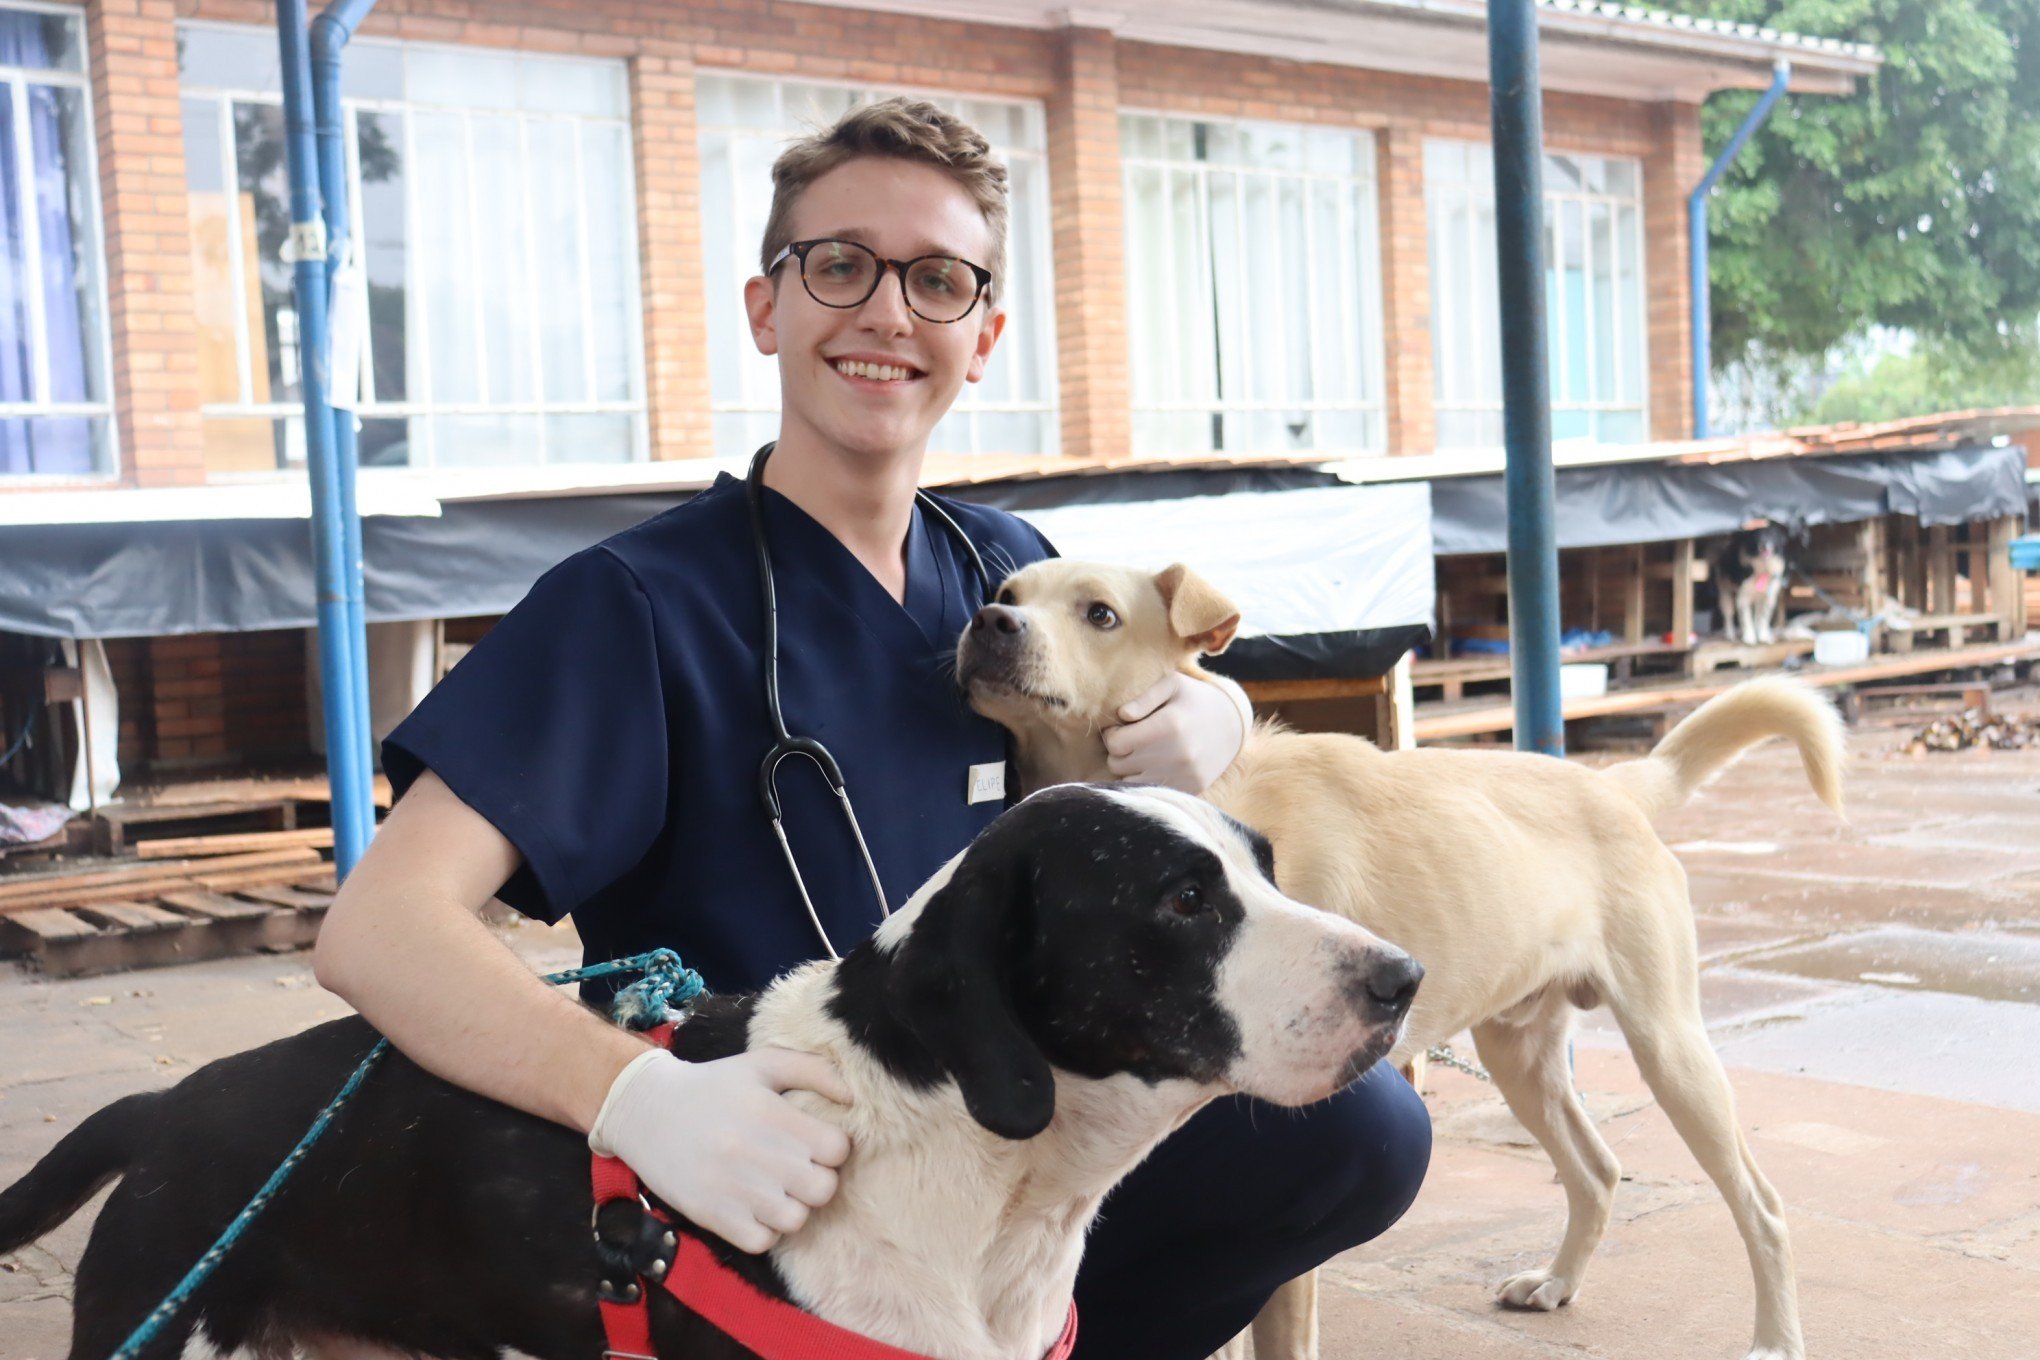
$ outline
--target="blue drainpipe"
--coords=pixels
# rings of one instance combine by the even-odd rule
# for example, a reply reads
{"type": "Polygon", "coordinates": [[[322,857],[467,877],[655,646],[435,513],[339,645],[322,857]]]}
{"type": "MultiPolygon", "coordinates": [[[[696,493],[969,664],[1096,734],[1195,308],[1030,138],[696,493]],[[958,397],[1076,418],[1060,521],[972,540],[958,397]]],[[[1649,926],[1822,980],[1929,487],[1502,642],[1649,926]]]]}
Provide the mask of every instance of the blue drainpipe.
{"type": "Polygon", "coordinates": [[[305,0],[278,0],[278,26],[286,124],[286,155],[290,193],[294,301],[298,312],[304,418],[310,488],[324,722],[334,830],[336,875],[344,878],[358,860],[373,829],[372,787],[365,778],[368,734],[361,717],[366,707],[355,686],[363,669],[364,637],[358,622],[362,587],[358,542],[358,520],[351,534],[345,522],[352,512],[351,474],[346,491],[333,446],[333,413],[329,405],[327,253],[318,182],[305,0]]]}
{"type": "Polygon", "coordinates": [[[1790,63],[1782,60],[1775,63],[1772,82],[1689,196],[1690,279],[1693,388],[1693,438],[1707,438],[1710,434],[1709,404],[1711,357],[1711,312],[1708,279],[1708,196],[1751,135],[1762,125],[1787,89],[1791,72],[1790,63]]]}
{"type": "MultiPolygon", "coordinates": [[[[347,43],[376,0],[335,0],[309,26],[318,169],[328,241],[327,276],[329,298],[338,299],[332,284],[350,248],[351,206],[341,91],[341,62],[347,43]]],[[[332,413],[333,449],[340,482],[341,520],[346,536],[346,552],[354,587],[348,598],[348,630],[354,644],[352,692],[361,739],[351,751],[359,766],[357,777],[369,800],[360,813],[371,836],[374,828],[373,787],[373,734],[361,581],[364,559],[361,524],[356,501],[358,462],[356,418],[352,410],[335,409],[332,413]]]]}
{"type": "Polygon", "coordinates": [[[1563,756],[1564,734],[1559,684],[1559,601],[1546,318],[1541,103],[1536,16],[1533,0],[1489,0],[1489,38],[1506,454],[1507,554],[1515,744],[1518,749],[1563,756]]]}

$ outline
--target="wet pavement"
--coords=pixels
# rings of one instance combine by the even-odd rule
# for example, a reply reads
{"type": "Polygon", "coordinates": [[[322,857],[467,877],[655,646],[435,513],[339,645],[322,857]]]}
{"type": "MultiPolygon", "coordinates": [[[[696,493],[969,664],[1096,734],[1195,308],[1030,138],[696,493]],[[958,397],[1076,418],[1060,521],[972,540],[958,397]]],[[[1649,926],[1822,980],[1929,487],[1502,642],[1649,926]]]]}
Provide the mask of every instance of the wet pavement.
{"type": "MultiPolygon", "coordinates": [[[[1701,953],[1703,1011],[1734,1086],[1751,1149],[1789,1208],[1809,1355],[1852,1359],[1957,1354],[1968,1360],[2028,1360],[2040,1352],[2040,751],[1904,755],[1901,724],[1852,731],[1845,824],[1813,800],[1790,748],[1761,748],[1659,826],[1689,872],[1701,953]]],[[[1563,1225],[1563,1197],[1547,1161],[1489,1088],[1435,1065],[1428,1085],[1438,1139],[1431,1174],[1412,1212],[1388,1236],[1329,1265],[1322,1297],[1326,1357],[1653,1357],[1731,1360],[1747,1348],[1753,1296],[1745,1255],[1725,1208],[1644,1087],[1606,1011],[1584,1017],[1577,1046],[1577,1084],[1624,1169],[1612,1223],[1577,1301],[1553,1314],[1505,1312],[1491,1302],[1500,1279],[1547,1261],[1563,1225]]],[[[2031,692],[1999,704],[2040,712],[2031,692]]]]}
{"type": "MultiPolygon", "coordinates": [[[[1690,872],[1703,965],[1703,1007],[1732,1079],[1753,1152],[1789,1206],[1810,1355],[1891,1358],[1956,1352],[1966,1360],[2024,1360],[2040,1351],[2040,818],[2040,752],[1901,755],[1903,728],[1886,725],[1852,733],[1846,824],[1815,802],[1788,749],[1759,750],[1660,827],[1690,872]]],[[[1546,1259],[1562,1226],[1562,1197],[1546,1161],[1488,1087],[1434,1066],[1429,1097],[1439,1135],[1431,1175],[1414,1209],[1386,1238],[1343,1256],[1325,1271],[1323,1354],[1338,1360],[1372,1357],[1741,1357],[1748,1338],[1751,1287],[1744,1253],[1724,1207],[1645,1090],[1604,1011],[1581,1025],[1577,1084],[1625,1170],[1612,1224],[1577,1302],[1551,1315],[1502,1312],[1490,1300],[1499,1279],[1546,1259]]],[[[48,982],[0,964],[0,1185],[11,1181],[78,1120],[119,1094],[169,1083],[210,1059],[341,1013],[340,1003],[317,989],[303,955],[242,958],[115,977],[48,982]]],[[[0,1259],[0,1360],[58,1360],[67,1348],[69,1279],[92,1216],[85,1212],[37,1246],[0,1259]]],[[[574,961],[572,934],[524,924],[504,935],[540,969],[574,961]]]]}

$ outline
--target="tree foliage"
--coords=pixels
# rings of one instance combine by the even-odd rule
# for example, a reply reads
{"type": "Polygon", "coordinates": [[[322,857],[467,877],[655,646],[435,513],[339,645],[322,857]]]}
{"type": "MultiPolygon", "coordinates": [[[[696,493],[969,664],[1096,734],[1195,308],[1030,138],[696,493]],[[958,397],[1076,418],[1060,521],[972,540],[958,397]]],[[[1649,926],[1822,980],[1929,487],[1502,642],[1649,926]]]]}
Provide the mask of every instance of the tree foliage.
{"type": "MultiPolygon", "coordinates": [[[[2040,0],[1681,0],[1681,7],[1696,14],[1875,44],[1886,64],[1851,97],[1789,94],[1724,177],[1709,210],[1715,365],[1758,351],[1777,356],[1814,356],[1877,325],[1912,332],[1939,351],[1993,358],[2030,345],[2040,311],[2040,0]]],[[[1702,113],[1710,156],[1725,144],[1759,96],[1739,90],[1714,96],[1702,113]]]]}

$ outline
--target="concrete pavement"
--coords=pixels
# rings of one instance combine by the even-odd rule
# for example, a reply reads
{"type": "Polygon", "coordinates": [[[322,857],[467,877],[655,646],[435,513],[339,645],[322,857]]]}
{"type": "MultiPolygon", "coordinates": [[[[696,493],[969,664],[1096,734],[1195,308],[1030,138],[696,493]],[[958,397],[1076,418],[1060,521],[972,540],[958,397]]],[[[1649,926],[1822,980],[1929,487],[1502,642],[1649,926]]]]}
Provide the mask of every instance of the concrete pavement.
{"type": "MultiPolygon", "coordinates": [[[[1957,1354],[1964,1360],[2026,1360],[2040,1343],[2040,752],[1903,757],[1895,727],[1858,732],[1850,769],[1851,822],[1840,824],[1812,801],[1789,751],[1762,750],[1662,826],[1691,872],[1703,952],[1703,998],[1757,1158],[1789,1205],[1810,1353],[1821,1358],[1957,1354]]],[[[1430,1097],[1439,1135],[1431,1176],[1412,1213],[1382,1241],[1343,1256],[1325,1270],[1325,1354],[1334,1360],[1552,1357],[1739,1357],[1749,1338],[1749,1270],[1727,1212],[1644,1089],[1604,1014],[1595,1014],[1580,1034],[1578,1083],[1625,1169],[1612,1226],[1576,1303],[1552,1315],[1502,1312],[1490,1300],[1500,1278],[1546,1259],[1560,1232],[1563,1200],[1547,1162],[1486,1086],[1434,1066],[1430,1097]]],[[[114,1096],[171,1082],[205,1061],[341,1013],[339,1002],[316,989],[304,956],[244,958],[114,977],[53,982],[0,968],[0,1184],[13,1179],[76,1122],[114,1096]]],[[[88,1211],[38,1245],[0,1260],[0,1360],[60,1360],[68,1337],[67,1285],[90,1222],[88,1211]]],[[[578,953],[570,933],[525,924],[504,933],[538,968],[565,967],[578,953]]]]}

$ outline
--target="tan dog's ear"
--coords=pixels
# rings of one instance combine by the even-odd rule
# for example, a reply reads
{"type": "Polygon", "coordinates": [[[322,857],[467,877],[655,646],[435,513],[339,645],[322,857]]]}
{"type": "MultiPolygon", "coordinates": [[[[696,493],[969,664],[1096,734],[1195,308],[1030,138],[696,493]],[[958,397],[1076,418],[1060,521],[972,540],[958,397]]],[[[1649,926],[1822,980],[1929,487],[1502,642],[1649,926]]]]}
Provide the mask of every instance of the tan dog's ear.
{"type": "Polygon", "coordinates": [[[1211,585],[1182,564],[1173,564],[1155,576],[1155,583],[1163,598],[1173,633],[1203,654],[1214,655],[1222,653],[1234,638],[1241,621],[1239,610],[1211,585]]]}

